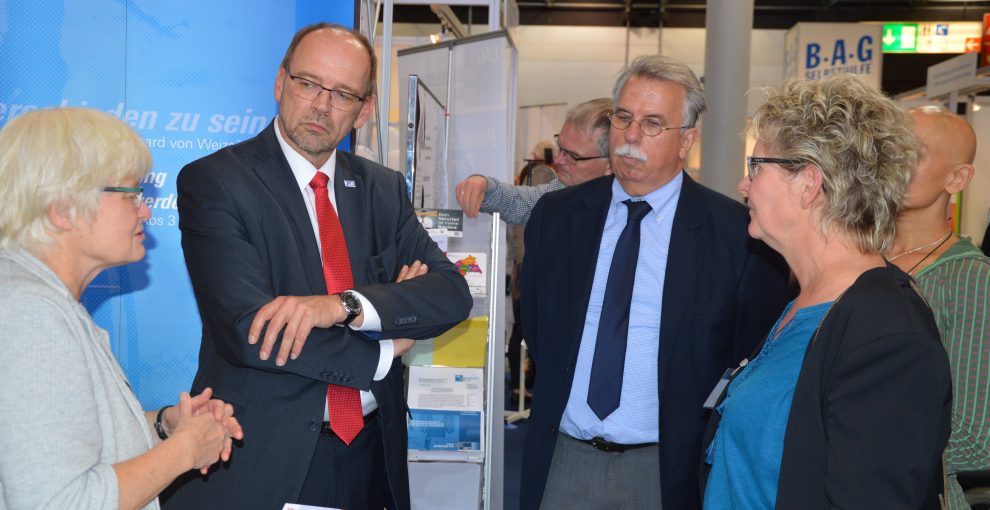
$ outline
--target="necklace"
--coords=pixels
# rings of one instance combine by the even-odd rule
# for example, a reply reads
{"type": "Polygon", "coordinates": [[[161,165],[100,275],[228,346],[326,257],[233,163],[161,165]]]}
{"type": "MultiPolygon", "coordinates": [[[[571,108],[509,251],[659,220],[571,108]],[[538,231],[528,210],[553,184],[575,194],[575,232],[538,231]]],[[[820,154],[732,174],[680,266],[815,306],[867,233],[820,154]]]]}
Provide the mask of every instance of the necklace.
{"type": "MultiPolygon", "coordinates": [[[[888,258],[887,261],[892,261],[905,255],[912,254],[933,246],[937,245],[936,249],[949,239],[952,234],[951,228],[946,235],[942,238],[929,243],[919,247],[908,250],[888,258]]],[[[931,251],[930,253],[927,255],[931,255],[931,251]]]]}
{"type": "Polygon", "coordinates": [[[950,235],[944,238],[931,250],[928,253],[905,273],[911,274],[916,268],[936,251],[948,240],[951,235],[952,231],[950,229],[950,235]]]}

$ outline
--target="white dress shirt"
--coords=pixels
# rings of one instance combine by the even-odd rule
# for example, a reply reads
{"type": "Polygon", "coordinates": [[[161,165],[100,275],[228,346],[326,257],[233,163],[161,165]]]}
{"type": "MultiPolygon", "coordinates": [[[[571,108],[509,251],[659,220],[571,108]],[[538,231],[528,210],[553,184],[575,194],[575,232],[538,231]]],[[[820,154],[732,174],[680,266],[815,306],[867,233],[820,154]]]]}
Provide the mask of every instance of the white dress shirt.
{"type": "MultiPolygon", "coordinates": [[[[322,167],[318,169],[286,142],[280,131],[279,122],[275,121],[276,136],[301,191],[311,223],[316,241],[322,253],[322,248],[316,211],[314,190],[310,187],[310,183],[317,172],[322,172],[330,178],[327,187],[330,201],[336,212],[336,200],[333,192],[336,157],[336,149],[322,167]]],[[[361,327],[348,326],[357,331],[381,331],[381,321],[379,315],[371,302],[358,292],[353,291],[361,302],[364,317],[361,327]]],[[[373,380],[381,380],[388,374],[394,354],[394,345],[391,339],[378,341],[381,347],[379,362],[373,380]]],[[[367,415],[379,407],[371,391],[360,391],[363,414],[367,415]]],[[[329,421],[329,411],[325,408],[325,421],[329,421]]],[[[304,350],[299,356],[306,355],[304,350]]]]}

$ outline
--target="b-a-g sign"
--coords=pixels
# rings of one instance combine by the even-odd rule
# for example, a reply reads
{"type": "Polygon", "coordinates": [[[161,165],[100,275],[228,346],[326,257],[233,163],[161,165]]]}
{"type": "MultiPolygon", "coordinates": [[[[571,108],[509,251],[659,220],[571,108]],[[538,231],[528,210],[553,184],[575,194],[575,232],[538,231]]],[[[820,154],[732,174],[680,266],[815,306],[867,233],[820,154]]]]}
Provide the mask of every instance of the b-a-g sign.
{"type": "Polygon", "coordinates": [[[785,49],[785,78],[795,78],[815,80],[842,73],[856,74],[866,83],[879,89],[882,67],[881,37],[882,27],[878,25],[834,23],[799,23],[790,29],[787,35],[785,49]]]}

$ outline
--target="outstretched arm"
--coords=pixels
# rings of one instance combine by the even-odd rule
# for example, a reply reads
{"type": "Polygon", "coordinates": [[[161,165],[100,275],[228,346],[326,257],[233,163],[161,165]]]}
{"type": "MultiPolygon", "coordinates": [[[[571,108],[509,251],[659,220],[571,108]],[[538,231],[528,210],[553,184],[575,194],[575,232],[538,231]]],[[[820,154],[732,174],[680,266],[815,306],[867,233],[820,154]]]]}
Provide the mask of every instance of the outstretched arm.
{"type": "Polygon", "coordinates": [[[489,177],[474,175],[458,184],[456,190],[458,202],[468,217],[473,219],[480,212],[491,213],[498,212],[506,223],[513,224],[526,224],[533,208],[538,200],[545,194],[565,187],[557,178],[548,183],[536,186],[516,186],[501,182],[489,177]]]}

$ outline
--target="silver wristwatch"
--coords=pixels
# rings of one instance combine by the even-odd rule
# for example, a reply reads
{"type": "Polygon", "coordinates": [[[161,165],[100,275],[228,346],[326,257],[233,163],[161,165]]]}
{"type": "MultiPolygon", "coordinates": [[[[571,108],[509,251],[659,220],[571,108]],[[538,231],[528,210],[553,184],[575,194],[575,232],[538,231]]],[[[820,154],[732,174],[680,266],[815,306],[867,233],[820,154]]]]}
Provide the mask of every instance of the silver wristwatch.
{"type": "Polygon", "coordinates": [[[362,311],[362,307],[361,302],[357,296],[351,291],[345,291],[340,293],[340,297],[342,305],[346,314],[346,318],[341,324],[345,326],[350,324],[362,311]]]}

